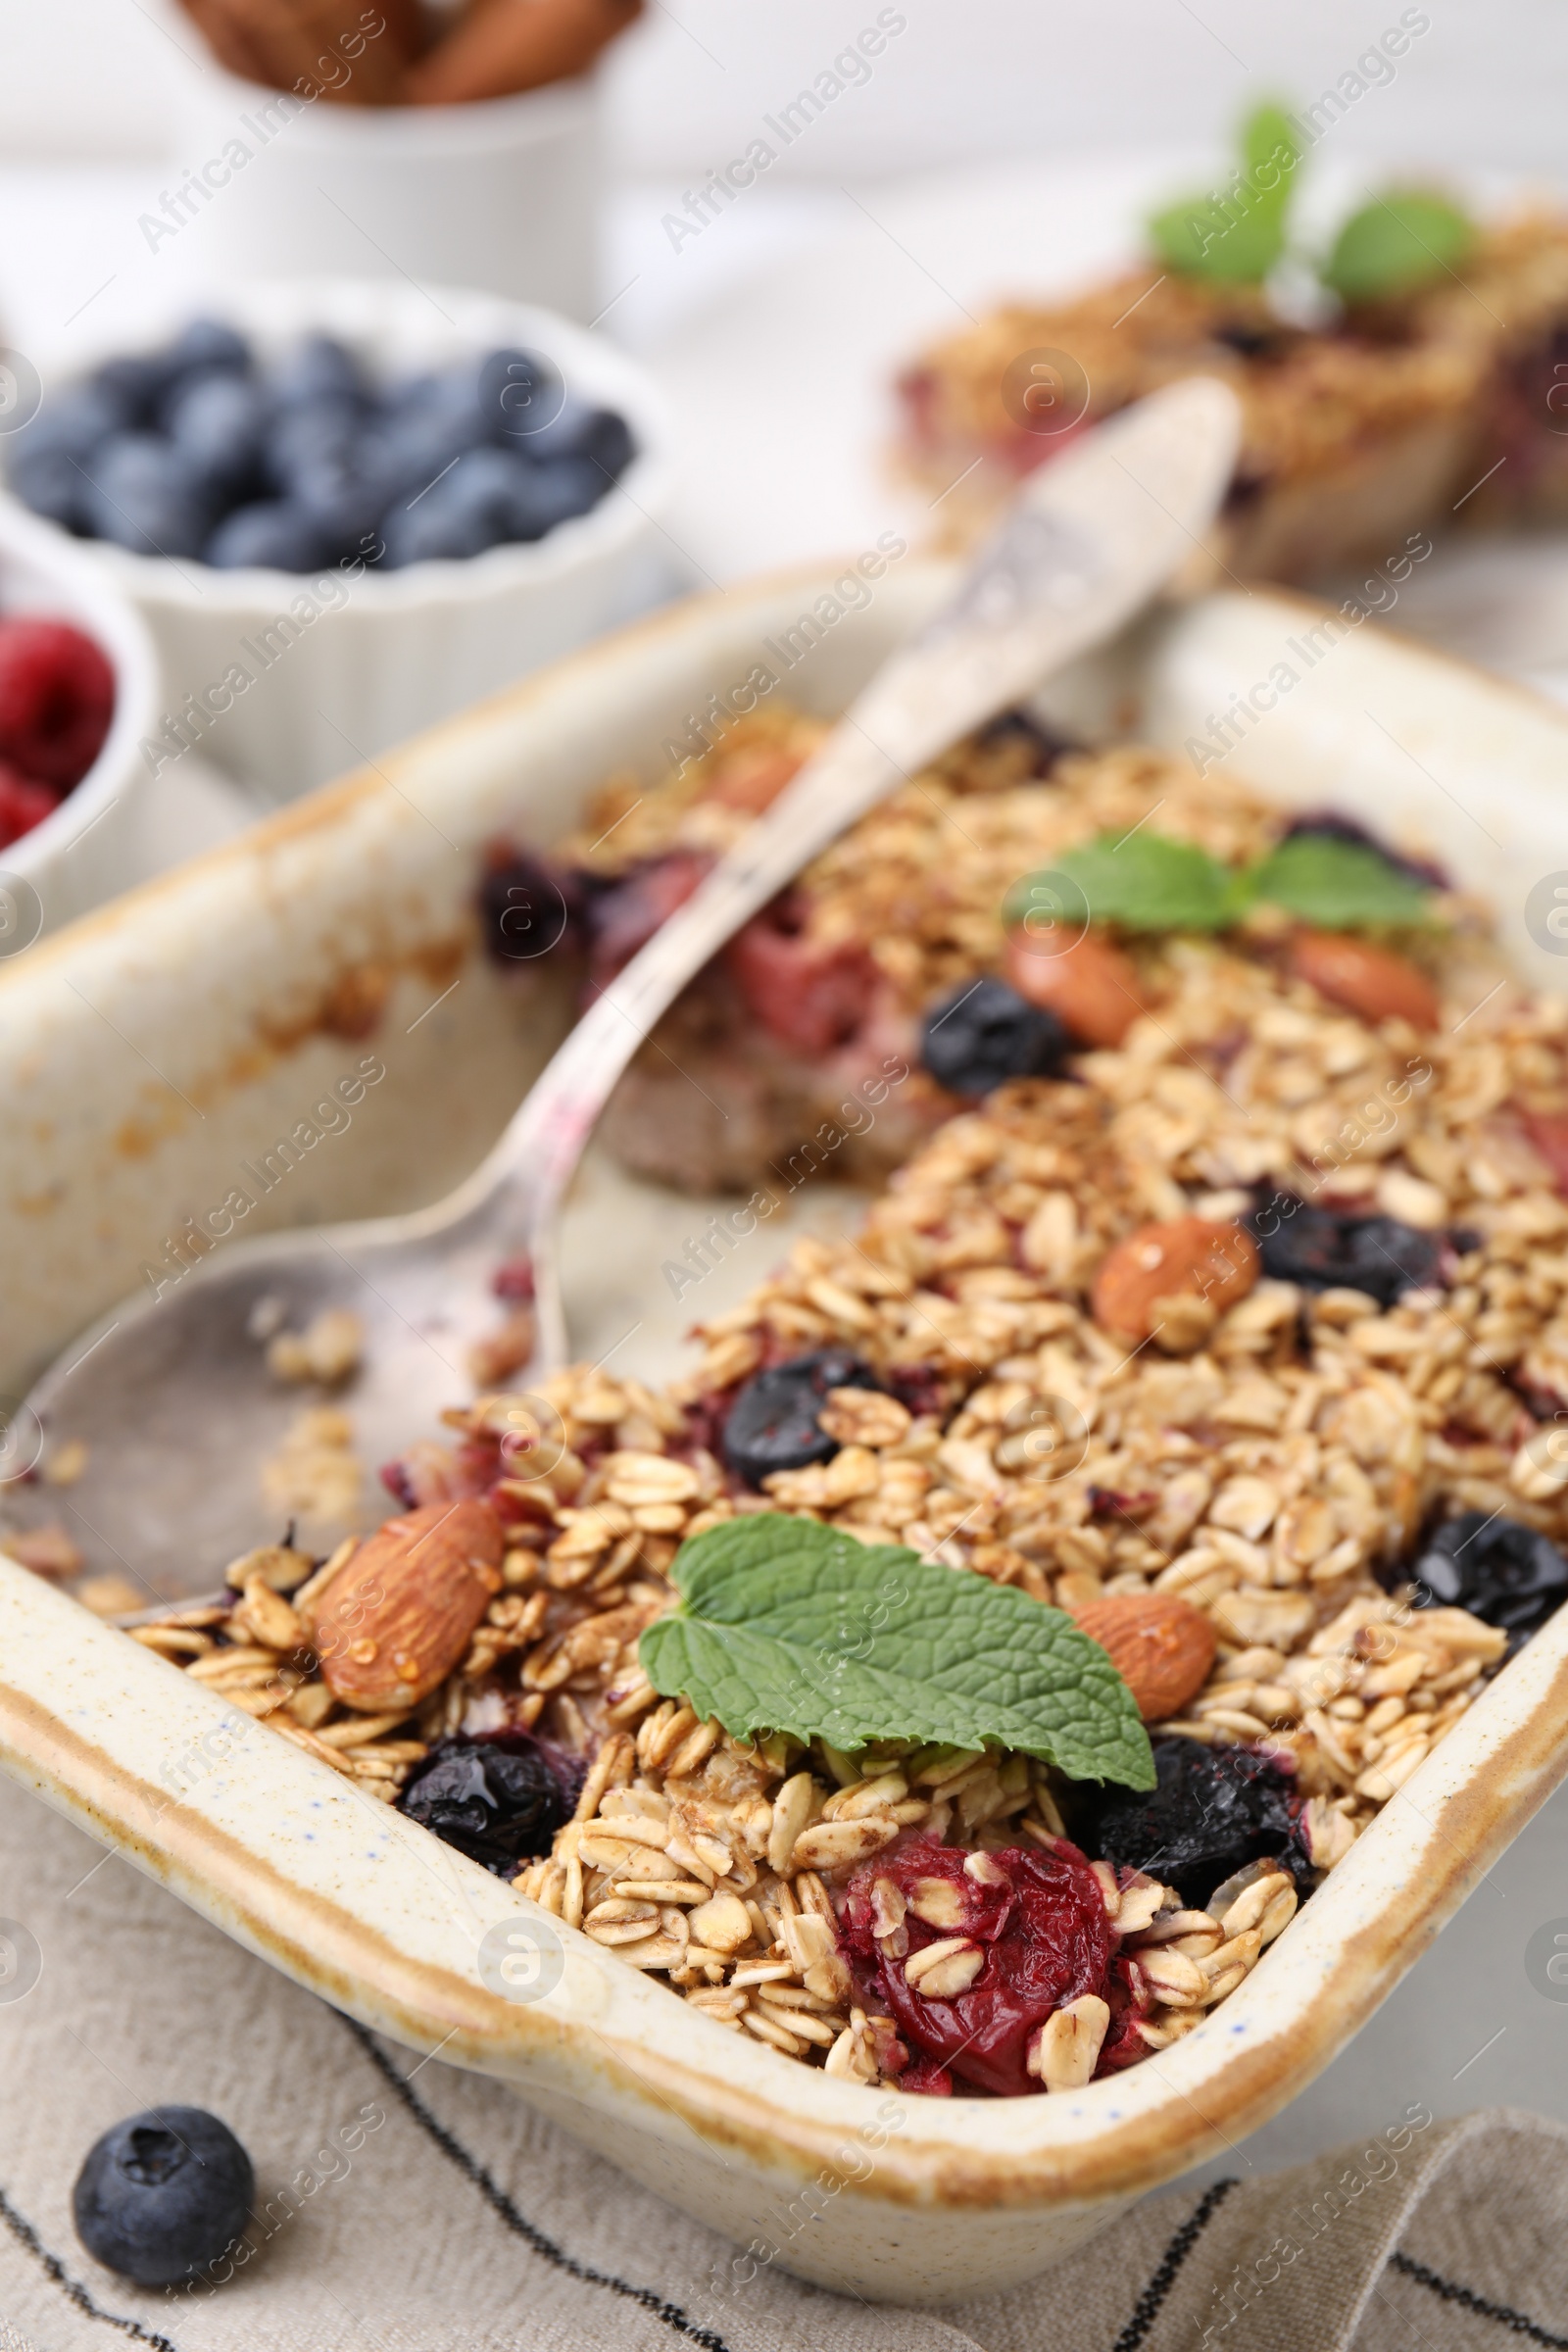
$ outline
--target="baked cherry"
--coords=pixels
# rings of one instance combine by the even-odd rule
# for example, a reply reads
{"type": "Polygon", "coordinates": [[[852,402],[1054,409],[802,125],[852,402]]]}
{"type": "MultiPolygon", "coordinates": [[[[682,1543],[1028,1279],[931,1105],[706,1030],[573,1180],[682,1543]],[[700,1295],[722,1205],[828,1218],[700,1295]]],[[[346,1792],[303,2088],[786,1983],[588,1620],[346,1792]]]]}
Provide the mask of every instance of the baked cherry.
{"type": "Polygon", "coordinates": [[[1003,2096],[1038,2092],[1042,2085],[1026,2067],[1030,2041],[1054,2010],[1086,1993],[1107,1996],[1116,1940],[1100,1885],[1082,1852],[1063,1838],[1052,1850],[1008,1848],[990,1853],[969,1853],[918,1837],[863,1865],[850,1881],[839,1934],[872,2004],[890,2014],[915,2060],[900,2079],[909,2086],[942,2091],[946,2075],[1003,2096]],[[909,1963],[937,1943],[955,1944],[956,1976],[969,1975],[969,1983],[942,1995],[921,1990],[922,1984],[947,1981],[942,1956],[911,1984],[909,1963]]]}

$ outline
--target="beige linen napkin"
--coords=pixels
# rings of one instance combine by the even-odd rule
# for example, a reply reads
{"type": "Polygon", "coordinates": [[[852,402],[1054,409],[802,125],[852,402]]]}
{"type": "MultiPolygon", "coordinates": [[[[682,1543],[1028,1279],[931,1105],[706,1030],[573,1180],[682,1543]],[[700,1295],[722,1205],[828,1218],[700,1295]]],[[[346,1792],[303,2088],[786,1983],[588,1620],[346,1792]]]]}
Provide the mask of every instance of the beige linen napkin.
{"type": "Polygon", "coordinates": [[[0,1997],[0,2352],[1498,2352],[1508,2342],[1568,2349],[1568,2132],[1532,2116],[1501,2112],[1434,2124],[1420,2108],[1367,2145],[1261,2180],[1159,2193],[1060,2268],[1026,2287],[939,2313],[873,2306],[734,2260],[736,2251],[544,2124],[510,2089],[378,2041],[273,1973],[17,1788],[0,1787],[0,1929],[22,1961],[0,1997]],[[222,2283],[164,2294],[134,2288],[91,2261],[71,2227],[71,2185],[95,2135],[134,2109],[175,2101],[210,2107],[239,2132],[258,2168],[257,2250],[222,2283]]]}

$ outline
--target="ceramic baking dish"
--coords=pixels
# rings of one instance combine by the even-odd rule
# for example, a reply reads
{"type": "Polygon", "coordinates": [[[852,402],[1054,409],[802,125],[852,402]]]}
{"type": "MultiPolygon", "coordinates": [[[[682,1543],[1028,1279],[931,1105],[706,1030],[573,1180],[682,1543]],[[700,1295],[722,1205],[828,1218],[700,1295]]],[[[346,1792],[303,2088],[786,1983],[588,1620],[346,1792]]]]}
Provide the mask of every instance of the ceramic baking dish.
{"type": "MultiPolygon", "coordinates": [[[[0,1764],[303,1984],[407,2044],[498,2077],[652,2187],[779,2266],[863,2296],[917,2302],[1001,2286],[1042,2271],[1149,2188],[1244,2136],[1312,2079],[1364,2022],[1568,1767],[1568,1610],[1545,1627],[1406,1784],[1239,1992],[1179,2044],[1082,2093],[1004,2101],[923,2099],[838,2082],[727,2033],[466,1861],[21,1569],[0,1560],[0,1764]],[[543,1964],[507,1971],[509,1922],[544,1942],[543,1964]]],[[[368,1045],[387,1071],[346,1133],[325,1139],[258,1214],[278,1222],[402,1205],[439,1194],[495,1135],[564,1016],[553,998],[505,993],[479,957],[468,912],[479,846],[503,821],[545,842],[571,822],[596,778],[628,760],[655,774],[692,712],[768,663],[831,576],[796,575],[687,604],[553,669],[37,948],[0,972],[0,1088],[8,1104],[0,1250],[13,1277],[0,1378],[15,1393],[43,1360],[134,1283],[187,1210],[222,1197],[230,1174],[368,1045]]],[[[1289,805],[1338,804],[1427,844],[1494,901],[1519,960],[1548,983],[1558,967],[1524,929],[1526,891],[1568,857],[1568,720],[1526,695],[1287,597],[1220,595],[1149,625],[1053,688],[1050,713],[1081,732],[1132,729],[1178,748],[1246,697],[1258,716],[1238,765],[1289,805]]],[[[783,690],[817,710],[834,710],[941,592],[942,574],[906,560],[794,664],[783,690]]],[[[599,1288],[576,1335],[587,1354],[614,1341],[627,1296],[652,1300],[658,1220],[690,1230],[698,1203],[646,1200],[637,1214],[595,1221],[599,1288]]],[[[195,1588],[213,1563],[173,1562],[195,1588]]]]}

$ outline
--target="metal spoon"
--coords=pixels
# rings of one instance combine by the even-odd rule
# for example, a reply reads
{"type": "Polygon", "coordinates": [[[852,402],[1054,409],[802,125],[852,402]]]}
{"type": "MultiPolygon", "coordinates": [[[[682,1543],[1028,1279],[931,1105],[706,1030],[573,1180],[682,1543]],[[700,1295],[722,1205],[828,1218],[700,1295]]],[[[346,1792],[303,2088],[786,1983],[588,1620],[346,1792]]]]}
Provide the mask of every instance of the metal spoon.
{"type": "Polygon", "coordinates": [[[489,1281],[500,1261],[530,1256],[537,1277],[538,1342],[530,1382],[566,1359],[555,1252],[557,1210],[595,1122],[630,1057],[686,982],[814,856],[906,776],[1127,620],[1192,556],[1225,492],[1238,447],[1238,405],[1222,384],[1196,378],[1158,393],[1101,427],[1029,478],[944,610],[886,663],[794,781],[592,1005],[555,1056],[478,1171],[446,1201],[420,1213],[274,1234],[227,1249],[193,1270],[166,1301],[129,1300],[71,1346],[28,1399],[53,1439],[83,1437],[89,1455],[81,1480],[48,1506],[68,1508],[97,1565],[121,1562],[160,1597],[192,1593],[262,1532],[260,1471],[302,1403],[268,1375],[253,1317],[270,1301],[295,1329],[328,1306],[350,1307],[366,1324],[365,1361],[352,1395],[357,1439],[372,1462],[396,1453],[470,1391],[466,1349],[496,1322],[489,1281]]]}

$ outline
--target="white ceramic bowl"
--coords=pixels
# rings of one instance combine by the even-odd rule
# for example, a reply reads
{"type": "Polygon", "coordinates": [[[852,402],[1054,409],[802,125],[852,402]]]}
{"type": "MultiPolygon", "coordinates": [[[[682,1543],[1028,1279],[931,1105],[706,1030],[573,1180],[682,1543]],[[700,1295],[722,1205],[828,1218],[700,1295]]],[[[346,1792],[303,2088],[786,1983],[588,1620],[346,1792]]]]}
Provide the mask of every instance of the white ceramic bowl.
{"type": "Polygon", "coordinates": [[[601,189],[598,80],[593,74],[508,97],[450,107],[386,108],[299,100],[226,74],[206,63],[180,76],[177,152],[190,172],[212,173],[208,199],[178,230],[180,256],[209,284],[252,276],[354,275],[469,286],[588,319],[598,311],[598,206],[601,189]]]}
{"type": "MultiPolygon", "coordinates": [[[[667,2199],[783,2267],[866,2297],[915,2303],[995,2289],[1038,2274],[1150,2188],[1241,2140],[1321,2072],[1410,1966],[1568,1767],[1568,1610],[1561,1611],[1487,1688],[1224,2007],[1168,2051],[1076,2094],[1004,2100],[922,2098],[836,2080],[720,2027],[422,1832],[23,1570],[0,1561],[0,1765],[246,1944],[376,2031],[500,2079],[667,2199]],[[498,1964],[515,1928],[561,1963],[510,1979],[498,1964]]],[[[606,770],[631,762],[652,776],[680,714],[734,684],[831,584],[827,567],[691,602],[586,652],[0,969],[0,1261],[14,1268],[0,1331],[0,1389],[17,1388],[155,1264],[188,1209],[223,1200],[240,1160],[257,1157],[368,1044],[385,1065],[372,1097],[256,1210],[255,1225],[361,1214],[428,1201],[479,1159],[557,1033],[561,1010],[542,991],[520,1002],[486,961],[470,913],[483,844],[504,824],[542,844],[573,826],[606,770]],[[350,1043],[330,1020],[344,984],[373,970],[386,994],[377,1029],[350,1043]],[[433,822],[457,854],[431,856],[433,822]]],[[[1504,941],[1538,982],[1561,986],[1565,965],[1526,932],[1523,902],[1544,869],[1568,869],[1568,715],[1398,639],[1347,631],[1249,735],[1244,770],[1284,807],[1340,806],[1430,847],[1497,906],[1504,941]]],[[[1176,750],[1324,617],[1303,600],[1261,593],[1212,596],[1156,620],[1052,684],[1047,715],[1085,739],[1128,728],[1176,750]]],[[[838,710],[945,592],[939,568],[905,563],[800,661],[783,691],[816,713],[838,710]]],[[[629,1339],[625,1292],[654,1307],[660,1248],[632,1215],[601,1216],[581,1255],[625,1286],[573,1327],[578,1352],[596,1358],[629,1339]]],[[[702,1226],[702,1204],[663,1196],[667,1246],[702,1226]]]]}
{"type": "MultiPolygon", "coordinates": [[[[63,550],[77,545],[147,617],[164,667],[164,713],[173,714],[217,686],[237,662],[255,681],[201,729],[201,755],[271,802],[284,802],[504,686],[655,602],[668,582],[658,519],[670,500],[672,473],[664,407],[640,368],[610,345],[557,315],[483,294],[383,281],[325,279],[225,286],[205,306],[246,333],[264,358],[278,355],[311,331],[328,331],[348,343],[373,375],[392,378],[452,365],[499,346],[521,346],[550,358],[571,395],[617,410],[629,422],[638,454],[597,507],[533,543],[505,545],[464,562],[433,562],[346,579],[330,565],[315,574],[215,569],[192,561],[144,558],[106,543],[54,537],[63,550]],[[328,583],[307,618],[296,602],[317,578],[328,583]],[[264,666],[267,631],[277,654],[264,666]]],[[[147,321],[140,348],[164,342],[193,306],[186,300],[179,313],[147,321]]],[[[87,365],[134,347],[121,337],[88,357],[87,365]]],[[[149,764],[167,773],[155,749],[149,764]]]]}
{"type": "Polygon", "coordinates": [[[93,765],[50,816],[0,853],[0,956],[20,952],[37,934],[88,910],[123,887],[132,855],[145,770],[138,747],[153,721],[159,688],[157,657],[148,629],[131,602],[86,552],[8,497],[0,496],[0,615],[24,613],[69,620],[97,642],[114,670],[116,694],[110,728],[93,765]]]}

